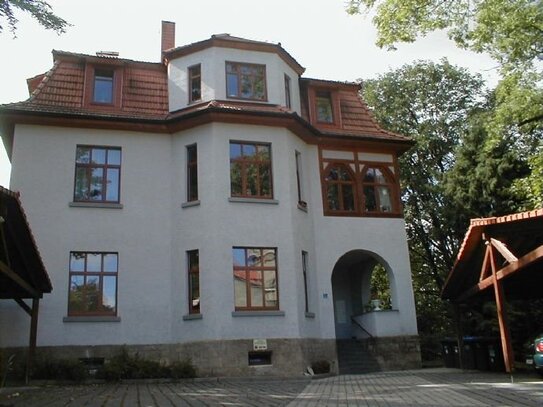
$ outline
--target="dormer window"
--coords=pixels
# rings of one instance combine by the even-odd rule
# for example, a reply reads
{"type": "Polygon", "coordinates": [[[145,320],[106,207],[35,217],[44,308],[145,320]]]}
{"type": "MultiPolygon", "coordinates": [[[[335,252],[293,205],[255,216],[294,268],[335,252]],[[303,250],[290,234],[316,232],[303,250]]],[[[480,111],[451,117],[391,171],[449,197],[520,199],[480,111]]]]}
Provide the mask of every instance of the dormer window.
{"type": "Polygon", "coordinates": [[[200,64],[188,67],[189,85],[189,102],[193,102],[201,100],[202,95],[201,92],[201,65],[200,64]]]}
{"type": "Polygon", "coordinates": [[[250,64],[233,62],[226,62],[226,89],[228,98],[233,98],[263,101],[267,101],[266,88],[266,69],[265,65],[250,64]]]}
{"type": "Polygon", "coordinates": [[[333,123],[334,121],[332,99],[330,92],[326,91],[317,91],[316,94],[316,114],[318,122],[327,123],[333,123]]]}
{"type": "Polygon", "coordinates": [[[93,103],[113,104],[114,80],[114,71],[109,69],[95,69],[94,82],[93,103]]]}

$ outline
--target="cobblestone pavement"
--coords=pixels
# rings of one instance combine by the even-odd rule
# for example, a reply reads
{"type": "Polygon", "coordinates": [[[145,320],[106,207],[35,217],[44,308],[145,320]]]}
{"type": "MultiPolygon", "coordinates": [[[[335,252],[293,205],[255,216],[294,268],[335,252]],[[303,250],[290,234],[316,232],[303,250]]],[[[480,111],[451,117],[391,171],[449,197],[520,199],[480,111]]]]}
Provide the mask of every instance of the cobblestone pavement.
{"type": "Polygon", "coordinates": [[[0,396],[0,406],[135,406],[139,407],[162,406],[289,406],[382,406],[393,407],[428,406],[543,406],[543,380],[534,375],[516,375],[512,383],[509,375],[494,373],[466,371],[454,369],[430,369],[409,371],[337,376],[315,380],[303,379],[199,379],[174,383],[133,383],[15,388],[4,389],[0,396]]]}

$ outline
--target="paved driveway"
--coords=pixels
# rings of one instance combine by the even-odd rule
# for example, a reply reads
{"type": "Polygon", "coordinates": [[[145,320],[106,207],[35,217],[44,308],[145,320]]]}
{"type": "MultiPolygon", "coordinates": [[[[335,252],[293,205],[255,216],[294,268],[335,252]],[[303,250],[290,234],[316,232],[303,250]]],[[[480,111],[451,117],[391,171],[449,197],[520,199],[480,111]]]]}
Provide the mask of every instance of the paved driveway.
{"type": "Polygon", "coordinates": [[[0,395],[0,406],[208,406],[392,406],[396,407],[425,406],[543,406],[543,380],[534,375],[517,375],[512,383],[510,377],[504,374],[487,373],[449,369],[411,370],[409,371],[337,376],[317,380],[299,379],[200,379],[175,383],[131,383],[77,386],[54,386],[20,389],[5,389],[0,395]]]}

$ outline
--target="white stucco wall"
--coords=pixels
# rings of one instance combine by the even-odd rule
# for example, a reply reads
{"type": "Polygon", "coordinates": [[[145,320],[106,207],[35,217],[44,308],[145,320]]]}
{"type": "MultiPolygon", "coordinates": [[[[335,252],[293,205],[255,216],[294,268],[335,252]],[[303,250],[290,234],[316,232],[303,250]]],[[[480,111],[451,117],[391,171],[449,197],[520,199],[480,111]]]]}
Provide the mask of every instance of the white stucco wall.
{"type": "Polygon", "coordinates": [[[266,75],[267,103],[285,106],[285,96],[284,75],[287,74],[291,79],[291,105],[293,110],[300,114],[300,100],[298,80],[298,75],[275,53],[258,52],[216,47],[212,47],[201,51],[172,60],[168,65],[169,108],[170,112],[189,107],[188,86],[188,67],[201,63],[201,74],[202,100],[194,103],[199,103],[214,100],[226,100],[226,76],[225,61],[266,65],[266,75]]]}
{"type": "MultiPolygon", "coordinates": [[[[335,338],[331,275],[337,260],[350,250],[359,249],[373,252],[384,259],[394,273],[397,295],[396,301],[400,323],[398,333],[416,335],[416,325],[404,223],[402,219],[323,217],[317,147],[306,144],[287,129],[239,124],[212,123],[170,135],[131,132],[17,125],[15,132],[11,188],[21,191],[21,198],[53,285],[53,293],[45,295],[40,308],[38,345],[143,344],[187,342],[199,340],[269,338],[335,338]],[[118,290],[118,312],[121,322],[62,322],[67,313],[68,289],[68,263],[70,251],[113,251],[119,253],[118,290]],[[234,316],[234,283],[232,265],[233,246],[277,247],[279,302],[283,316],[234,316]],[[75,167],[75,151],[78,144],[122,147],[121,209],[71,207],[75,167]],[[271,143],[274,204],[230,201],[229,144],[231,140],[271,143]],[[186,251],[197,249],[200,254],[201,319],[186,320],[182,317],[188,313],[186,251]],[[186,206],[186,145],[197,144],[198,161],[199,205],[186,206]],[[304,199],[308,202],[307,211],[299,210],[296,178],[295,151],[301,152],[304,199]],[[308,252],[309,311],[316,315],[310,319],[305,314],[301,250],[308,252]]],[[[0,325],[11,330],[0,329],[0,346],[18,346],[27,344],[29,318],[14,303],[2,301],[0,305],[0,325]]]]}

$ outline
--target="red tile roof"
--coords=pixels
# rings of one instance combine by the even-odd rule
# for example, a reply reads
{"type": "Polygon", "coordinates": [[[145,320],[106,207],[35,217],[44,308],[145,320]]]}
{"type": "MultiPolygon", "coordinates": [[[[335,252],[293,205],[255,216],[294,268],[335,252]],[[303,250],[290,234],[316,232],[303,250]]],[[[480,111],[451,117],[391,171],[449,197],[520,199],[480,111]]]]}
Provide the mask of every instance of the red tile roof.
{"type": "MultiPolygon", "coordinates": [[[[20,114],[37,116],[46,115],[50,117],[72,117],[87,120],[119,120],[125,123],[141,123],[162,126],[161,131],[168,131],[165,127],[174,121],[206,112],[237,113],[283,117],[289,120],[295,119],[298,129],[318,137],[342,138],[349,140],[387,141],[406,146],[400,148],[405,151],[410,144],[409,138],[381,129],[374,119],[369,109],[359,97],[360,84],[354,83],[338,82],[304,78],[300,80],[301,104],[301,117],[285,107],[271,104],[216,100],[191,106],[179,111],[169,113],[167,71],[164,64],[137,61],[108,56],[96,56],[60,51],[53,51],[54,65],[47,73],[36,76],[28,81],[32,93],[27,101],[3,105],[0,110],[3,115],[20,114]],[[122,88],[120,102],[114,106],[106,108],[89,103],[85,81],[87,66],[107,65],[122,73],[122,88]],[[340,126],[324,126],[310,122],[308,88],[330,88],[339,95],[340,126]]],[[[217,35],[207,40],[166,51],[165,55],[171,57],[184,53],[193,52],[203,46],[231,46],[237,44],[265,49],[269,52],[278,52],[293,64],[298,63],[284,51],[280,45],[248,40],[227,35],[217,35]]],[[[93,126],[89,121],[86,126],[93,126]]],[[[40,122],[35,118],[33,122],[40,122]]]]}

